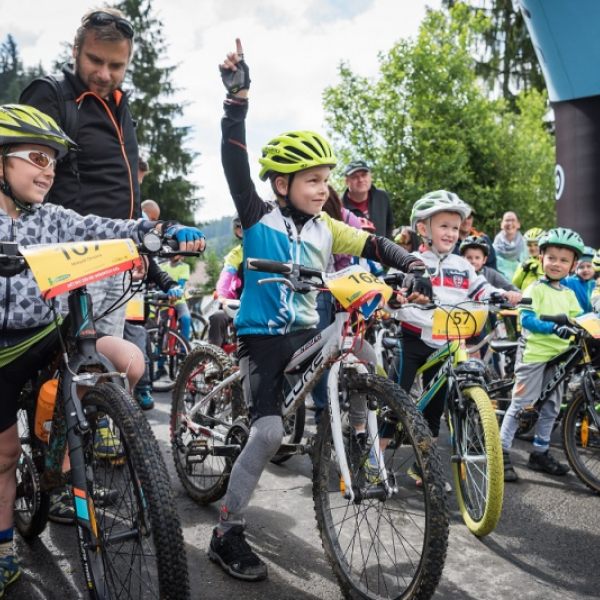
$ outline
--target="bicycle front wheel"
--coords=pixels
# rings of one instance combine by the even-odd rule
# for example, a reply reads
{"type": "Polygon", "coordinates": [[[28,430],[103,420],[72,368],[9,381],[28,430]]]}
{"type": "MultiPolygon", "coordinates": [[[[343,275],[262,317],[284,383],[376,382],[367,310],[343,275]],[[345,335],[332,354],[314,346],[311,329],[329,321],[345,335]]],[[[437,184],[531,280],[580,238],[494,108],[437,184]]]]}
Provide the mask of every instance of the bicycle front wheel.
{"type": "Polygon", "coordinates": [[[345,597],[367,599],[425,600],[432,597],[440,580],[446,555],[449,527],[448,499],[443,489],[442,466],[438,451],[423,417],[414,404],[399,387],[383,377],[375,375],[360,375],[352,378],[350,384],[351,393],[362,395],[370,402],[377,402],[379,432],[385,449],[383,466],[375,473],[364,465],[370,464],[371,439],[358,453],[347,447],[348,462],[353,473],[356,498],[349,500],[334,447],[330,419],[322,419],[318,427],[313,456],[313,495],[318,526],[325,552],[345,597]],[[380,476],[382,467],[386,469],[391,494],[387,495],[380,476]],[[422,487],[417,486],[409,472],[421,472],[422,487]]]}
{"type": "Polygon", "coordinates": [[[471,532],[477,536],[485,536],[494,530],[500,518],[503,504],[504,482],[502,448],[496,415],[486,391],[478,387],[470,387],[462,390],[465,401],[465,411],[457,416],[457,430],[453,432],[453,444],[455,455],[453,459],[453,469],[459,507],[464,521],[471,532]]]}
{"type": "Polygon", "coordinates": [[[600,492],[600,404],[596,404],[581,393],[568,404],[563,422],[563,442],[566,455],[569,462],[579,479],[593,491],[600,492]]]}
{"type": "Polygon", "coordinates": [[[244,445],[247,431],[242,419],[234,428],[234,434],[230,434],[234,421],[243,415],[243,393],[238,379],[209,396],[232,372],[231,360],[223,350],[209,344],[202,344],[193,350],[184,362],[172,397],[171,418],[171,446],[177,474],[188,495],[201,504],[213,503],[225,495],[234,458],[233,448],[234,444],[244,445]],[[199,402],[201,407],[192,415],[188,412],[199,402]]]}
{"type": "Polygon", "coordinates": [[[177,376],[183,362],[190,352],[190,343],[177,331],[170,328],[163,333],[160,326],[154,326],[147,329],[149,352],[149,362],[150,378],[153,390],[158,392],[171,391],[175,387],[177,376]]]}
{"type": "MultiPolygon", "coordinates": [[[[174,496],[171,490],[169,476],[153,432],[137,404],[121,387],[104,382],[89,390],[82,399],[82,406],[91,425],[91,433],[85,436],[83,448],[89,494],[88,507],[94,507],[89,515],[91,527],[97,531],[98,544],[90,543],[88,529],[78,527],[81,554],[91,597],[99,600],[104,598],[145,600],[154,599],[189,600],[189,586],[185,548],[174,496]]],[[[73,488],[76,502],[83,500],[73,488]]]]}

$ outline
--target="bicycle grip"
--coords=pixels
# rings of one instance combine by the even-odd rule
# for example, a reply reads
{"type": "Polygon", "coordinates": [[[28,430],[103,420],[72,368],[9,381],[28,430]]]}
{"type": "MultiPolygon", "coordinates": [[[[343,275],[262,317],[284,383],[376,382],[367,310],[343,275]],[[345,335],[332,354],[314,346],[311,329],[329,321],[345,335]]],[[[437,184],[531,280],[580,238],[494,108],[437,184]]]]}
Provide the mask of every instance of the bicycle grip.
{"type": "Polygon", "coordinates": [[[532,298],[522,298],[518,303],[518,304],[523,305],[531,305],[532,303],[532,298]]]}
{"type": "Polygon", "coordinates": [[[264,259],[260,259],[248,258],[246,261],[246,267],[248,270],[280,274],[291,274],[293,270],[293,265],[290,263],[285,263],[277,261],[273,261],[264,259]]]}
{"type": "Polygon", "coordinates": [[[559,314],[557,315],[540,315],[540,320],[542,321],[553,322],[559,325],[567,325],[571,322],[568,316],[564,314],[559,314]]]}

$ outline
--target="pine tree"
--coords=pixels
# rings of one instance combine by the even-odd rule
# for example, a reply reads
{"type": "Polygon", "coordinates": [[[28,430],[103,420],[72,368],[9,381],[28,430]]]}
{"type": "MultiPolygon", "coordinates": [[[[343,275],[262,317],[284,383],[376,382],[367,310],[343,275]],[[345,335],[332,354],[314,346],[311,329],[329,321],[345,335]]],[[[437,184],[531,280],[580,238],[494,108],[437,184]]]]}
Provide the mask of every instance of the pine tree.
{"type": "Polygon", "coordinates": [[[142,199],[152,198],[160,205],[162,219],[175,219],[188,224],[194,224],[194,213],[201,205],[198,187],[189,181],[188,177],[198,154],[185,148],[185,142],[190,132],[190,127],[174,125],[174,121],[182,114],[182,105],[171,101],[176,90],[170,78],[176,67],[158,65],[167,54],[167,45],[164,39],[162,22],[152,14],[152,0],[124,0],[115,7],[123,11],[136,30],[134,51],[125,87],[132,90],[131,107],[132,113],[138,124],[137,133],[141,153],[148,160],[151,170],[142,183],[142,199]]]}
{"type": "Polygon", "coordinates": [[[25,70],[20,58],[16,42],[12,35],[8,34],[6,41],[0,47],[0,104],[15,103],[19,101],[20,92],[30,81],[39,76],[44,75],[44,71],[40,63],[37,67],[31,67],[25,70]]]}
{"type": "MultiPolygon", "coordinates": [[[[513,0],[463,0],[464,3],[475,11],[481,11],[488,19],[488,26],[478,35],[477,48],[478,57],[476,71],[488,85],[492,91],[499,91],[504,99],[508,101],[510,106],[515,108],[516,94],[521,91],[534,89],[540,92],[546,89],[544,77],[518,3],[513,0]]],[[[443,5],[449,8],[457,4],[457,0],[443,0],[443,5]]]]}

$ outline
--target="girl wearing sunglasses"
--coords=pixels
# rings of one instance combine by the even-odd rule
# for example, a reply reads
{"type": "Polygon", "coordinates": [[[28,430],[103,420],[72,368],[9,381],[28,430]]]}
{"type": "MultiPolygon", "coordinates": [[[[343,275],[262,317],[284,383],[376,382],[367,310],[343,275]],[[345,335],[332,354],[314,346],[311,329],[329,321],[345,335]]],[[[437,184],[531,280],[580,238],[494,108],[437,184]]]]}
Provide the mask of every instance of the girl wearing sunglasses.
{"type": "MultiPolygon", "coordinates": [[[[114,220],[91,215],[84,217],[71,210],[43,201],[54,181],[56,162],[76,146],[50,117],[32,107],[23,105],[0,106],[0,242],[16,242],[23,247],[36,244],[133,237],[139,241],[145,232],[155,227],[161,229],[163,224],[144,220],[114,220]]],[[[0,271],[0,387],[2,394],[0,405],[0,597],[4,595],[5,588],[20,576],[21,570],[13,548],[13,512],[16,489],[15,472],[20,454],[20,446],[17,428],[17,409],[21,389],[31,374],[47,366],[57,354],[58,336],[49,305],[43,300],[39,288],[30,271],[14,274],[0,271]]],[[[98,340],[97,349],[111,361],[119,372],[126,372],[132,390],[144,371],[144,362],[141,351],[131,342],[105,335],[98,340]]],[[[180,241],[180,248],[197,251],[204,248],[203,235],[196,229],[175,225],[169,232],[180,241]]]]}

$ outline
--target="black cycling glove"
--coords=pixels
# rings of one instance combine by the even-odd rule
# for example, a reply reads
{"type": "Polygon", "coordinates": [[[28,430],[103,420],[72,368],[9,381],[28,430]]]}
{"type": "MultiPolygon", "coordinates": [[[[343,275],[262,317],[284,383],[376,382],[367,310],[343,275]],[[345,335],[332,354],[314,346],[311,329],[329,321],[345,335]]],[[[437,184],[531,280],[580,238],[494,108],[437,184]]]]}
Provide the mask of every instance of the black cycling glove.
{"type": "Polygon", "coordinates": [[[433,295],[432,286],[429,271],[426,264],[419,262],[412,263],[404,280],[404,287],[407,288],[407,294],[409,295],[415,292],[423,295],[431,299],[433,295]]]}
{"type": "Polygon", "coordinates": [[[562,339],[568,340],[571,337],[576,335],[576,332],[574,328],[564,325],[560,325],[556,324],[553,329],[552,332],[556,335],[562,339]]]}
{"type": "Polygon", "coordinates": [[[243,54],[239,56],[243,59],[236,64],[237,70],[233,71],[230,69],[225,69],[220,66],[219,67],[223,83],[229,93],[236,93],[244,89],[249,89],[251,80],[250,79],[248,65],[244,62],[243,54]]]}

